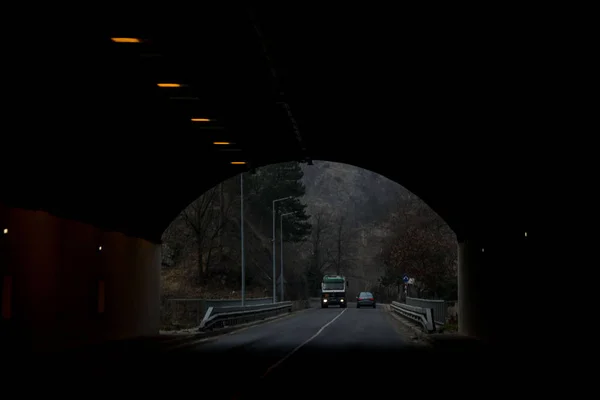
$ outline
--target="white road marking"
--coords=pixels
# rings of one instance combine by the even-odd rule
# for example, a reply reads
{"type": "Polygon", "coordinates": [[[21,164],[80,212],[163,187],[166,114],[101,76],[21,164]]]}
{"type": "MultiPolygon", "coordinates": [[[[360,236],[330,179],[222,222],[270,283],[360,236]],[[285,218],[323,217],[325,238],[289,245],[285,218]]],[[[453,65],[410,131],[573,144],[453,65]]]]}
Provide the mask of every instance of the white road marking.
{"type": "Polygon", "coordinates": [[[265,377],[274,369],[280,365],[297,351],[310,342],[320,335],[325,329],[340,317],[343,313],[347,311],[347,308],[346,308],[334,318],[323,326],[311,337],[305,341],[295,348],[289,353],[277,362],[268,368],[261,378],[265,377]]]}

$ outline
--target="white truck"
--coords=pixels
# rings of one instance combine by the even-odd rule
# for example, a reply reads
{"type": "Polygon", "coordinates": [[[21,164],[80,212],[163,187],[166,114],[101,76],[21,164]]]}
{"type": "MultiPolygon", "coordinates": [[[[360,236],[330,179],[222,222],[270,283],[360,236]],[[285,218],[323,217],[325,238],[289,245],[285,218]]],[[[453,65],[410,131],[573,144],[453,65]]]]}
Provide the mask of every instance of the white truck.
{"type": "Polygon", "coordinates": [[[338,275],[325,275],[322,280],[321,287],[321,307],[326,308],[330,305],[338,305],[342,308],[346,308],[347,304],[346,293],[346,289],[348,285],[348,282],[344,276],[338,275]]]}

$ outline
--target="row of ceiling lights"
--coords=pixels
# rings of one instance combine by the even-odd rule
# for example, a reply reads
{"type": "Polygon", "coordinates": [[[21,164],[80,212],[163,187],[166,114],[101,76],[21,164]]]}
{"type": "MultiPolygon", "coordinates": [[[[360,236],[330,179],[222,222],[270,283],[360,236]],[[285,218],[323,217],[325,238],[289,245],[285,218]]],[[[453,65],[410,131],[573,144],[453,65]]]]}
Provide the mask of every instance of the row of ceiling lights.
{"type": "MultiPolygon", "coordinates": [[[[110,39],[116,43],[142,43],[142,40],[137,38],[114,37],[110,39]]],[[[179,88],[185,86],[178,83],[157,83],[157,86],[161,88],[179,88]]],[[[211,122],[211,118],[191,118],[191,122],[200,122],[202,123],[211,122]]],[[[215,141],[212,145],[230,145],[234,143],[222,141],[215,141]]],[[[244,165],[247,163],[244,161],[232,161],[231,164],[234,165],[244,165]]]]}

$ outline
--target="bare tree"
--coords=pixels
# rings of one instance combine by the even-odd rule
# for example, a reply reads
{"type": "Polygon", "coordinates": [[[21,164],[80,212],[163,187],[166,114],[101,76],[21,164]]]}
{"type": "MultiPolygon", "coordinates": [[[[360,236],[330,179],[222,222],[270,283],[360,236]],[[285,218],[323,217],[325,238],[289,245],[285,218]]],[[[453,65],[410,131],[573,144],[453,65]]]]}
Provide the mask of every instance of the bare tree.
{"type": "Polygon", "coordinates": [[[181,214],[181,218],[192,232],[197,256],[197,274],[198,280],[202,280],[208,271],[212,260],[213,252],[218,249],[220,254],[222,254],[222,242],[220,238],[222,231],[228,220],[228,209],[221,196],[222,184],[209,190],[189,205],[181,214]]]}
{"type": "Polygon", "coordinates": [[[333,246],[327,248],[327,252],[331,265],[335,270],[337,275],[350,272],[355,264],[357,257],[356,237],[357,237],[358,230],[351,227],[346,216],[344,215],[340,215],[335,219],[335,223],[332,241],[333,246]]]}
{"type": "Polygon", "coordinates": [[[186,250],[189,246],[190,238],[189,231],[181,217],[179,216],[172,222],[162,235],[162,265],[165,267],[171,267],[176,265],[184,259],[186,254],[186,250]]]}
{"type": "Polygon", "coordinates": [[[312,249],[312,263],[316,271],[321,272],[328,263],[329,261],[325,256],[325,248],[328,234],[330,233],[329,219],[325,212],[321,211],[313,215],[313,227],[310,242],[312,249]]]}
{"type": "Polygon", "coordinates": [[[400,285],[400,275],[406,273],[415,278],[415,287],[420,295],[426,294],[434,297],[446,286],[451,282],[456,280],[456,239],[454,234],[447,224],[429,207],[422,201],[414,196],[409,196],[402,200],[398,212],[393,216],[391,224],[394,228],[394,233],[387,247],[385,257],[387,268],[387,278],[389,284],[400,285]]]}
{"type": "Polygon", "coordinates": [[[322,209],[313,214],[312,221],[312,232],[306,243],[309,247],[309,259],[306,265],[305,276],[307,282],[306,287],[308,291],[316,291],[319,282],[324,272],[329,265],[330,261],[326,254],[326,248],[329,235],[331,231],[330,222],[330,215],[325,213],[322,209]]]}

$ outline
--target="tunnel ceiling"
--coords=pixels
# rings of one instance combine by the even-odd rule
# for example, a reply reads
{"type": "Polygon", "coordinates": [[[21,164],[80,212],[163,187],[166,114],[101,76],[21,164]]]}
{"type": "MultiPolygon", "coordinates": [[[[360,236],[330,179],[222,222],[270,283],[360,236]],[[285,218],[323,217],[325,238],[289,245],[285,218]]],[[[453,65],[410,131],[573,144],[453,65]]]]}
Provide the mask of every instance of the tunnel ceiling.
{"type": "Polygon", "coordinates": [[[193,199],[218,182],[250,168],[280,161],[318,159],[343,162],[370,169],[394,180],[420,195],[459,232],[507,207],[500,219],[523,212],[527,189],[529,140],[550,113],[548,91],[539,68],[544,48],[541,42],[531,46],[534,37],[515,22],[509,26],[490,16],[475,21],[460,14],[417,14],[395,9],[366,10],[362,8],[256,7],[250,10],[235,6],[211,5],[194,12],[164,8],[146,16],[52,20],[22,16],[22,33],[5,47],[8,72],[3,140],[4,184],[0,199],[8,205],[39,209],[157,241],[170,221],[193,199]],[[178,87],[158,87],[161,83],[182,85],[178,87]],[[139,43],[114,39],[137,38],[139,43]]]}

